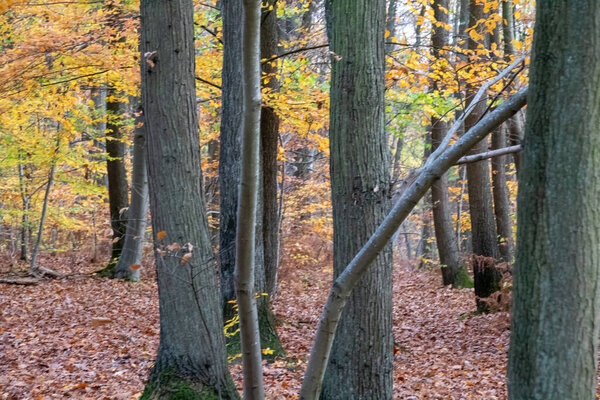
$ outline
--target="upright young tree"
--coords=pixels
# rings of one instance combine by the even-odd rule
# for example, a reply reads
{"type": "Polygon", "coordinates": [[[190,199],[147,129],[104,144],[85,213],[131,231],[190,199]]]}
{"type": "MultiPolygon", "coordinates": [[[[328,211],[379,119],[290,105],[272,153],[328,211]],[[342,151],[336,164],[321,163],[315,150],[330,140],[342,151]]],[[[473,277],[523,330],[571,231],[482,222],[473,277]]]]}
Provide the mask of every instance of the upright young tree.
{"type": "Polygon", "coordinates": [[[595,397],[597,382],[598,327],[600,322],[600,198],[600,45],[598,33],[600,18],[600,0],[583,2],[537,1],[536,20],[531,65],[529,102],[518,198],[518,230],[508,371],[509,399],[591,399],[595,397]]]}
{"type": "Polygon", "coordinates": [[[143,396],[148,399],[179,398],[212,398],[237,399],[238,395],[227,368],[220,302],[203,196],[195,85],[194,9],[192,0],[182,0],[170,2],[143,0],[141,4],[141,59],[142,97],[147,143],[148,175],[160,308],[160,340],[157,358],[143,396]]]}
{"type": "MultiPolygon", "coordinates": [[[[326,5],[328,32],[332,61],[330,126],[331,175],[334,233],[334,276],[338,276],[352,258],[373,233],[390,208],[390,183],[389,174],[390,158],[384,123],[384,61],[385,1],[327,0],[326,5]]],[[[391,246],[386,246],[351,296],[339,324],[323,385],[322,399],[391,399],[393,362],[392,341],[392,277],[391,246]]]]}

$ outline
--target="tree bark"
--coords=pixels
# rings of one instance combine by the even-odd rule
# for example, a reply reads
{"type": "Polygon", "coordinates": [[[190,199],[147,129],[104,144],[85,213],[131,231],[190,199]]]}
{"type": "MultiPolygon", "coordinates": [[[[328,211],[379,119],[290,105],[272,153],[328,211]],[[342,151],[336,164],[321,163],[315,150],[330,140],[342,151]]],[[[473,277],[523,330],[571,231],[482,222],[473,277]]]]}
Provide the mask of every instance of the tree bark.
{"type": "Polygon", "coordinates": [[[142,398],[152,399],[187,397],[235,399],[239,396],[228,372],[222,323],[222,317],[204,202],[195,89],[194,9],[192,0],[169,2],[142,0],[141,5],[141,54],[142,100],[146,133],[149,189],[159,297],[161,335],[156,361],[142,398]]]}
{"type": "MultiPolygon", "coordinates": [[[[277,158],[278,152],[279,118],[272,106],[263,104],[261,111],[261,123],[260,127],[262,164],[263,207],[262,220],[264,252],[265,289],[270,296],[274,295],[276,290],[278,265],[279,261],[279,222],[278,199],[278,184],[277,180],[278,172],[277,158]]],[[[261,59],[267,59],[277,55],[278,49],[277,2],[273,0],[268,0],[267,7],[263,7],[261,29],[261,59]]],[[[279,91],[280,83],[277,77],[277,61],[262,63],[263,77],[269,79],[262,82],[269,96],[279,91]]]]}
{"type": "MultiPolygon", "coordinates": [[[[499,255],[495,225],[489,173],[489,163],[486,159],[479,162],[467,164],[467,182],[469,197],[469,205],[471,220],[472,244],[474,255],[497,259],[499,255]]],[[[492,264],[488,264],[481,268],[474,268],[474,282],[476,299],[478,311],[483,312],[487,311],[487,304],[479,299],[488,297],[492,293],[499,289],[500,274],[492,264]]],[[[480,19],[484,18],[484,3],[477,0],[470,0],[470,11],[469,28],[474,29],[480,19]]],[[[467,118],[465,122],[465,130],[467,131],[476,124],[486,107],[485,101],[480,101],[475,104],[475,110],[467,118]]],[[[476,89],[470,82],[467,86],[467,94],[466,103],[468,107],[474,100],[476,89]]],[[[481,153],[488,150],[487,140],[483,140],[472,148],[471,154],[481,153]]],[[[468,41],[468,49],[475,51],[479,44],[469,36],[468,41]]]]}
{"type": "Polygon", "coordinates": [[[600,2],[552,2],[542,1],[537,3],[531,66],[529,102],[518,198],[518,229],[508,370],[509,399],[555,400],[562,399],[594,399],[597,383],[598,328],[600,324],[600,246],[600,159],[597,154],[600,147],[600,42],[597,37],[600,15],[600,2]]]}
{"type": "Polygon", "coordinates": [[[27,190],[27,186],[25,182],[24,166],[23,161],[23,155],[21,151],[19,154],[19,159],[20,161],[18,166],[19,182],[20,193],[22,202],[23,212],[21,224],[21,242],[20,259],[27,262],[28,248],[28,238],[30,229],[29,220],[29,196],[27,190]]]}
{"type": "MultiPolygon", "coordinates": [[[[510,217],[510,207],[509,194],[506,182],[506,156],[500,155],[492,158],[491,162],[492,166],[492,181],[493,189],[494,211],[496,219],[496,226],[498,234],[498,243],[501,259],[506,262],[511,262],[513,257],[513,252],[512,225],[510,217]]],[[[492,133],[492,150],[503,149],[506,145],[506,131],[504,126],[501,126],[492,133]]]]}
{"type": "MultiPolygon", "coordinates": [[[[318,398],[320,394],[325,368],[328,364],[331,349],[342,312],[352,292],[371,265],[405,219],[435,181],[441,177],[453,164],[473,146],[480,141],[490,132],[509,118],[526,104],[527,91],[523,90],[510,98],[480,120],[477,124],[450,147],[441,146],[438,153],[432,156],[416,179],[407,189],[375,231],[334,282],[322,313],[313,344],[299,398],[312,400],[318,398]]],[[[457,121],[449,133],[454,132],[461,122],[457,121]]],[[[449,141],[452,136],[448,134],[443,142],[449,141]]]]}
{"type": "Polygon", "coordinates": [[[262,370],[261,343],[259,333],[258,317],[254,283],[257,197],[259,185],[261,90],[260,81],[261,77],[260,58],[260,29],[261,3],[254,0],[244,0],[243,43],[244,124],[242,146],[241,182],[239,196],[236,241],[236,256],[235,285],[238,304],[243,370],[243,391],[245,400],[264,400],[264,388],[262,370]]]}
{"type": "MultiPolygon", "coordinates": [[[[447,175],[445,173],[432,187],[432,203],[434,226],[441,269],[442,280],[444,285],[452,285],[456,287],[462,287],[466,285],[465,279],[468,275],[465,267],[461,265],[460,254],[457,239],[452,225],[450,205],[448,195],[447,175]]],[[[432,35],[432,55],[436,60],[444,56],[443,50],[448,44],[448,33],[445,27],[434,25],[432,35]]],[[[445,136],[447,129],[447,124],[438,118],[432,117],[431,124],[432,150],[435,151],[439,146],[445,136]]],[[[449,0],[435,0],[433,4],[434,17],[437,22],[448,25],[449,19],[449,0]]],[[[432,88],[433,92],[440,90],[438,81],[432,81],[432,88]]]]}
{"type": "Polygon", "coordinates": [[[219,261],[221,293],[225,322],[234,317],[235,311],[230,302],[235,300],[235,290],[233,277],[235,268],[235,242],[237,227],[238,194],[241,170],[241,144],[242,130],[243,104],[242,54],[242,34],[243,0],[230,0],[222,2],[223,36],[222,100],[222,111],[220,135],[219,176],[220,204],[219,261]]]}
{"type": "MultiPolygon", "coordinates": [[[[332,60],[330,127],[331,175],[334,231],[334,276],[340,276],[351,257],[372,234],[390,208],[390,159],[384,117],[384,59],[385,1],[329,0],[326,13],[329,27],[330,49],[336,55],[332,60]]],[[[323,385],[322,399],[391,399],[393,378],[392,323],[392,279],[391,246],[387,246],[347,303],[346,311],[340,321],[323,385]]]]}
{"type": "MultiPolygon", "coordinates": [[[[106,148],[107,158],[107,166],[109,205],[110,210],[111,226],[113,232],[112,239],[112,243],[111,258],[107,267],[103,270],[103,274],[110,276],[114,276],[114,268],[121,254],[124,242],[127,225],[128,205],[129,207],[127,176],[125,166],[125,159],[127,147],[123,139],[123,133],[121,127],[122,103],[114,99],[110,99],[106,101],[107,117],[106,148]]],[[[114,95],[112,91],[108,93],[114,95]]]]}
{"type": "Polygon", "coordinates": [[[128,217],[127,226],[123,248],[119,259],[115,267],[115,278],[124,278],[133,281],[139,281],[141,264],[143,253],[143,247],[147,223],[148,201],[148,193],[147,170],[145,150],[145,126],[137,126],[143,123],[144,119],[142,114],[136,120],[136,126],[134,133],[133,152],[133,164],[131,190],[131,204],[128,211],[128,217]]]}

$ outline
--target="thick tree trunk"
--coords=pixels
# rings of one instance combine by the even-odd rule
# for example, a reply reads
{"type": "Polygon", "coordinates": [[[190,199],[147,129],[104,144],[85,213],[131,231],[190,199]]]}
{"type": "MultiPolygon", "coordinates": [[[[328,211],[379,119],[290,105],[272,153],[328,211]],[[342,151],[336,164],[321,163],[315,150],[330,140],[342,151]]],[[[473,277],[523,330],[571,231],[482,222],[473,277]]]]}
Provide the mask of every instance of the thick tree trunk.
{"type": "Polygon", "coordinates": [[[243,105],[242,54],[242,34],[243,4],[242,0],[230,0],[222,2],[223,36],[222,100],[222,113],[220,135],[219,181],[220,193],[220,234],[219,259],[221,294],[225,321],[234,317],[235,311],[230,302],[236,299],[233,276],[235,268],[235,242],[237,227],[238,194],[241,170],[241,148],[243,105]]]}
{"type": "MultiPolygon", "coordinates": [[[[471,215],[472,250],[475,255],[495,259],[499,257],[495,225],[489,173],[489,160],[484,160],[474,163],[467,164],[467,173],[470,215],[471,215]]],[[[499,289],[500,274],[492,263],[486,263],[485,267],[474,268],[474,283],[478,310],[482,312],[487,311],[486,303],[479,300],[488,296],[499,289]]],[[[474,29],[478,21],[484,17],[484,4],[476,0],[470,0],[470,12],[469,27],[474,29]]],[[[465,120],[465,130],[467,131],[474,126],[486,108],[485,101],[479,101],[475,106],[475,111],[465,120]]],[[[483,140],[471,149],[472,154],[481,153],[488,150],[487,140],[483,140]]],[[[466,105],[470,105],[477,89],[470,83],[467,89],[466,105]]],[[[475,51],[479,44],[469,37],[468,42],[468,49],[475,51]]]]}
{"type": "MultiPolygon", "coordinates": [[[[451,212],[448,194],[447,174],[444,174],[432,187],[432,204],[435,234],[440,262],[443,284],[461,288],[467,284],[468,275],[465,267],[461,265],[460,253],[456,236],[452,225],[451,212]]],[[[443,56],[443,50],[448,44],[448,33],[444,26],[437,26],[433,26],[432,40],[432,54],[435,60],[443,56]]],[[[447,124],[438,118],[432,117],[431,123],[432,151],[436,150],[445,136],[447,129],[447,124]]],[[[434,17],[437,22],[444,24],[449,24],[449,0],[435,0],[433,4],[434,17]]],[[[434,92],[439,90],[439,83],[434,81],[431,88],[434,92]]]]}
{"type": "MultiPolygon", "coordinates": [[[[279,118],[272,106],[263,104],[261,111],[261,122],[260,129],[261,139],[263,202],[262,224],[263,232],[264,254],[265,286],[266,292],[271,296],[275,294],[276,288],[279,257],[279,222],[278,199],[278,184],[277,180],[278,172],[277,158],[278,152],[279,118]]],[[[276,0],[269,0],[267,3],[268,7],[263,7],[261,29],[261,59],[267,59],[277,54],[278,48],[277,5],[276,0]]],[[[267,96],[276,93],[279,89],[280,84],[277,75],[277,61],[262,64],[262,73],[269,81],[263,84],[267,90],[267,96]]]]}
{"type": "Polygon", "coordinates": [[[196,109],[193,4],[191,0],[168,2],[142,0],[141,5],[141,54],[142,100],[145,121],[148,168],[148,177],[159,296],[161,334],[157,358],[142,398],[154,399],[187,397],[235,399],[239,396],[228,372],[222,323],[222,316],[214,267],[213,252],[211,248],[202,187],[201,159],[196,109]]]}
{"type": "Polygon", "coordinates": [[[537,5],[531,67],[529,102],[518,198],[518,230],[508,371],[509,399],[556,400],[561,399],[594,399],[597,387],[598,327],[600,323],[600,212],[600,159],[597,152],[600,147],[600,42],[597,37],[600,15],[600,2],[555,2],[539,1],[537,5]]]}
{"type": "Polygon", "coordinates": [[[127,226],[128,204],[129,206],[127,176],[125,166],[125,159],[127,147],[123,139],[123,133],[121,127],[122,104],[114,99],[108,99],[106,105],[108,116],[106,138],[108,189],[111,226],[113,233],[111,256],[108,266],[103,270],[103,274],[110,276],[114,276],[114,268],[121,254],[124,242],[127,226]]]}
{"type": "MultiPolygon", "coordinates": [[[[494,210],[498,235],[498,243],[500,255],[502,260],[508,262],[512,261],[513,253],[512,225],[510,217],[510,205],[508,189],[506,183],[506,156],[501,155],[492,158],[492,178],[493,190],[494,210]]],[[[506,131],[504,126],[501,126],[492,133],[492,150],[500,149],[506,147],[506,131]]]]}
{"type": "MultiPolygon", "coordinates": [[[[132,281],[139,281],[140,277],[140,270],[143,253],[143,247],[147,222],[148,200],[148,193],[147,170],[145,150],[145,126],[136,126],[134,134],[133,151],[133,163],[131,193],[131,204],[128,211],[128,220],[124,243],[121,255],[115,267],[115,277],[128,279],[132,281]]],[[[143,114],[136,119],[136,125],[144,122],[143,114]]]]}
{"type": "MultiPolygon", "coordinates": [[[[334,276],[339,276],[353,256],[374,232],[390,208],[390,157],[384,123],[384,57],[385,1],[328,0],[326,5],[331,50],[336,55],[332,61],[330,128],[331,172],[334,231],[334,276]]],[[[391,246],[388,245],[374,263],[373,268],[366,274],[349,300],[343,316],[340,321],[323,385],[322,399],[392,399],[393,368],[391,303],[392,285],[391,246]]]]}

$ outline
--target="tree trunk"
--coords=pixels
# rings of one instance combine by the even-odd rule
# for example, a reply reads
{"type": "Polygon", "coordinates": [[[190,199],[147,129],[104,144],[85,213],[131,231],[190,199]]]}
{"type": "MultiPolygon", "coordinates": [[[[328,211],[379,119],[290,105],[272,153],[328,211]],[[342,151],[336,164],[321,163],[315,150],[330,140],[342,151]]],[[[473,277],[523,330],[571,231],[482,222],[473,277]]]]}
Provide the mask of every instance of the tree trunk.
{"type": "MultiPolygon", "coordinates": [[[[461,287],[468,285],[466,268],[461,265],[460,254],[457,239],[452,225],[451,214],[448,192],[447,173],[432,185],[432,205],[434,226],[439,257],[440,261],[443,284],[455,287],[461,287]]],[[[448,33],[444,26],[434,25],[432,35],[432,55],[436,60],[444,56],[443,50],[448,44],[448,33]]],[[[436,117],[432,117],[431,123],[432,151],[436,150],[445,136],[447,129],[447,124],[436,117]]],[[[433,4],[434,17],[437,22],[444,24],[449,24],[449,0],[435,0],[433,4]]],[[[439,90],[439,85],[438,81],[432,81],[432,90],[435,92],[439,90]]]]}
{"type": "MultiPolygon", "coordinates": [[[[374,232],[390,208],[390,159],[384,117],[384,59],[385,1],[328,0],[326,12],[329,26],[330,49],[335,55],[332,61],[330,126],[331,173],[334,237],[334,276],[339,276],[353,256],[374,232]]],[[[322,399],[391,399],[393,375],[392,329],[392,279],[391,246],[387,245],[349,300],[344,314],[340,321],[323,385],[322,399]]]]}
{"type": "Polygon", "coordinates": [[[133,281],[139,281],[140,277],[140,270],[143,253],[143,247],[147,222],[148,200],[148,193],[147,170],[145,150],[145,127],[137,125],[143,123],[144,119],[142,114],[136,120],[136,127],[134,132],[133,153],[133,163],[131,193],[131,203],[128,213],[128,217],[127,226],[123,248],[119,259],[115,267],[115,278],[124,278],[133,281]]]}
{"type": "Polygon", "coordinates": [[[40,218],[38,233],[36,239],[36,241],[31,253],[30,267],[30,271],[32,274],[36,274],[39,268],[37,265],[37,260],[43,237],[43,230],[47,213],[48,204],[49,200],[49,196],[54,180],[55,173],[58,155],[60,148],[61,137],[60,136],[60,127],[57,125],[57,132],[56,147],[53,155],[52,156],[51,165],[46,186],[40,218]]]}
{"type": "Polygon", "coordinates": [[[23,211],[22,219],[21,224],[21,242],[20,259],[27,262],[28,248],[28,233],[30,229],[28,216],[29,212],[29,196],[27,192],[27,186],[25,182],[24,166],[23,161],[23,156],[21,151],[19,154],[19,160],[20,160],[18,168],[20,193],[22,201],[23,211]]]}
{"type": "Polygon", "coordinates": [[[594,399],[597,387],[598,327],[600,323],[600,247],[600,159],[597,154],[600,147],[600,42],[597,36],[600,16],[600,2],[542,2],[537,2],[536,21],[531,63],[529,103],[518,198],[518,239],[514,283],[508,374],[509,399],[555,400],[562,399],[594,399]]]}
{"type": "Polygon", "coordinates": [[[245,400],[264,400],[264,387],[262,371],[261,343],[260,339],[256,298],[254,288],[256,224],[257,220],[256,212],[259,188],[261,89],[260,48],[260,37],[261,3],[254,0],[244,0],[243,43],[244,124],[242,146],[241,182],[239,194],[236,241],[236,253],[235,286],[238,303],[243,370],[243,391],[245,400]]]}
{"type": "MultiPolygon", "coordinates": [[[[262,224],[263,232],[264,254],[265,286],[266,292],[271,296],[275,294],[276,288],[279,257],[279,237],[278,186],[277,178],[278,174],[277,156],[278,152],[279,118],[272,106],[263,104],[261,111],[261,122],[260,129],[261,139],[263,202],[262,224]]],[[[267,59],[277,54],[278,48],[277,5],[276,0],[268,0],[267,7],[263,7],[261,29],[261,59],[267,59]]],[[[277,61],[262,64],[262,72],[264,77],[268,78],[268,82],[263,80],[263,84],[267,91],[267,96],[278,92],[280,84],[277,75],[277,61]]]]}
{"type": "MultiPolygon", "coordinates": [[[[478,256],[497,259],[499,254],[498,249],[489,174],[489,160],[484,160],[474,163],[467,164],[467,173],[472,239],[473,253],[478,256]]],[[[478,311],[483,312],[487,311],[486,303],[478,299],[487,297],[492,293],[499,289],[500,274],[493,264],[487,263],[483,268],[474,268],[474,282],[476,299],[478,311]]],[[[484,5],[477,0],[470,0],[470,11],[469,28],[474,29],[480,19],[484,18],[484,5]]],[[[467,131],[474,126],[486,108],[485,101],[480,101],[475,107],[475,111],[465,120],[465,130],[467,131]]],[[[471,149],[472,154],[481,153],[488,150],[487,140],[483,140],[471,149]]],[[[468,84],[466,103],[469,107],[477,90],[472,84],[468,84]]],[[[469,35],[468,42],[468,49],[474,51],[478,48],[478,44],[469,35]]]]}
{"type": "Polygon", "coordinates": [[[111,226],[113,232],[112,243],[111,258],[107,267],[102,271],[101,275],[114,276],[114,268],[121,254],[124,242],[127,225],[127,217],[128,213],[127,209],[129,205],[127,176],[125,166],[125,159],[127,147],[123,139],[123,133],[121,127],[122,104],[114,99],[110,99],[106,101],[107,117],[106,148],[107,160],[108,189],[111,226]]]}
{"type": "Polygon", "coordinates": [[[220,193],[220,234],[219,259],[221,294],[225,321],[234,317],[235,311],[230,301],[235,300],[235,291],[233,277],[235,266],[235,242],[237,227],[238,194],[241,170],[241,147],[243,104],[242,55],[242,34],[243,0],[229,0],[222,2],[223,36],[222,100],[222,113],[220,135],[219,181],[220,193]]]}
{"type": "MultiPolygon", "coordinates": [[[[510,205],[508,189],[506,183],[506,155],[502,155],[492,158],[492,180],[493,190],[494,210],[498,235],[498,243],[501,259],[506,262],[511,262],[513,255],[512,225],[510,217],[510,205]]],[[[500,149],[506,146],[506,131],[504,126],[501,126],[492,133],[492,149],[500,149]]]]}
{"type": "Polygon", "coordinates": [[[145,121],[149,187],[159,298],[161,335],[156,361],[142,397],[146,399],[178,398],[187,397],[237,399],[238,395],[227,368],[224,333],[222,327],[222,317],[206,215],[202,184],[201,157],[196,109],[194,29],[193,21],[194,9],[192,0],[169,2],[142,0],[141,5],[141,54],[142,100],[145,121]]]}
{"type": "Polygon", "coordinates": [[[484,117],[469,131],[449,147],[444,146],[440,152],[425,165],[414,181],[403,193],[400,199],[381,223],[376,230],[333,283],[321,316],[312,348],[299,398],[303,400],[313,400],[319,397],[325,369],[330,358],[330,353],[342,312],[352,293],[374,261],[398,229],[401,224],[435,181],[441,177],[449,168],[475,144],[525,105],[527,92],[523,90],[510,98],[484,117]]]}

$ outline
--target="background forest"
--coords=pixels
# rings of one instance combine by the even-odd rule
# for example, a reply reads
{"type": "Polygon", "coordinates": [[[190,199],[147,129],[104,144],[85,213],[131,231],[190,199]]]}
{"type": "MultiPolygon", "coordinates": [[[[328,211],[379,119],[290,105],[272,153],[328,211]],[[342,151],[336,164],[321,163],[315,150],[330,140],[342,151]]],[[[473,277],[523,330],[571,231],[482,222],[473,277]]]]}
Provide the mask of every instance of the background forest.
{"type": "MultiPolygon", "coordinates": [[[[528,90],[536,4],[527,0],[394,0],[382,1],[274,0],[222,0],[161,2],[120,0],[1,0],[0,13],[0,395],[3,399],[88,398],[238,398],[243,398],[507,399],[507,383],[557,395],[595,393],[596,342],[580,352],[592,358],[594,387],[574,380],[565,393],[528,375],[519,355],[536,348],[526,332],[513,329],[511,366],[507,372],[513,278],[529,280],[513,271],[513,264],[534,265],[524,251],[516,256],[517,186],[523,178],[532,197],[537,163],[521,159],[526,128],[525,98],[528,90]],[[395,204],[388,228],[391,244],[378,243],[378,227],[395,204]],[[257,174],[245,168],[253,142],[257,174]],[[361,269],[362,280],[347,277],[347,264],[361,269]],[[325,317],[338,307],[337,317],[325,317]]],[[[570,27],[560,24],[556,36],[572,38],[578,15],[600,16],[598,1],[569,15],[570,27]]],[[[581,290],[573,283],[571,292],[594,298],[579,320],[587,321],[599,305],[597,289],[581,290]]],[[[532,303],[517,309],[520,321],[550,319],[532,303]]],[[[598,82],[597,41],[590,40],[590,76],[598,82]]],[[[589,107],[591,130],[598,128],[597,98],[589,107]]],[[[576,265],[588,265],[590,258],[572,251],[576,265]]],[[[525,389],[513,389],[512,398],[528,398],[525,389]]],[[[597,267],[581,273],[596,283],[597,267]]],[[[545,206],[536,203],[526,213],[533,216],[545,206]]],[[[523,242],[534,234],[524,228],[523,242]]],[[[590,368],[573,361],[574,370],[590,368]]],[[[552,383],[563,379],[548,372],[552,383]]],[[[596,142],[571,149],[594,148],[596,142]]]]}

